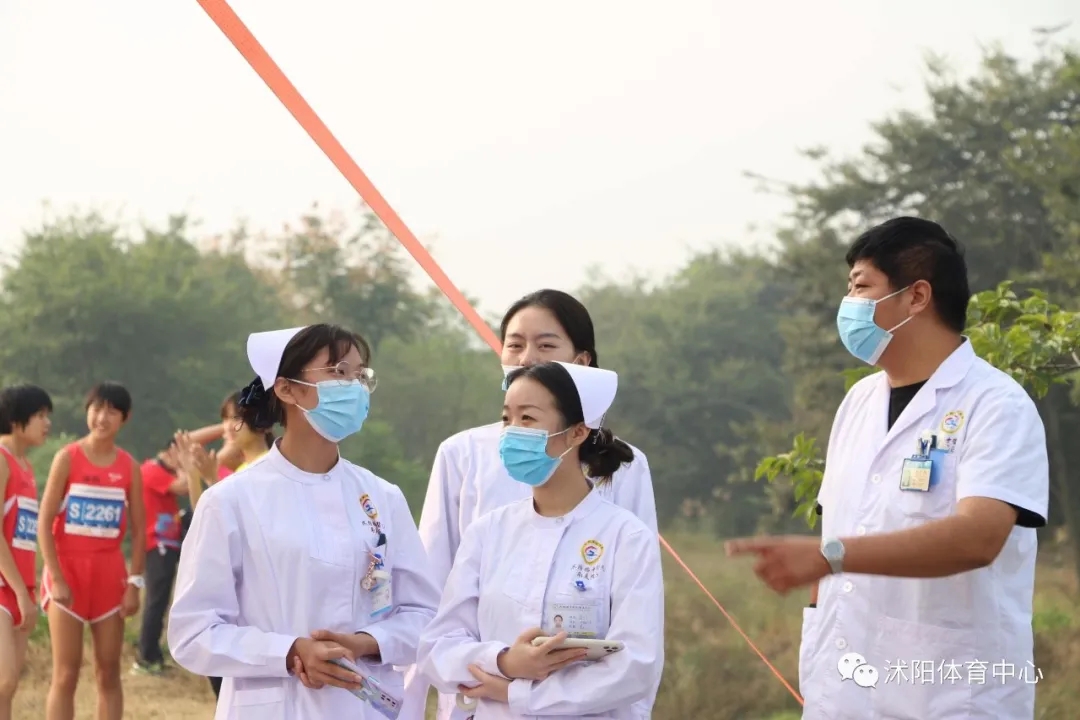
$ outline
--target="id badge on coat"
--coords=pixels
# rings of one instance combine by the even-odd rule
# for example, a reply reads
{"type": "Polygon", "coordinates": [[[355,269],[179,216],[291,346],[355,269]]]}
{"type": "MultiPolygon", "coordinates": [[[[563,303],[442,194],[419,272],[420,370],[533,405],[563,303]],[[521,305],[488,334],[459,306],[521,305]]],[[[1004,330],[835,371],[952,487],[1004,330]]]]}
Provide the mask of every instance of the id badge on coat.
{"type": "Polygon", "coordinates": [[[386,544],[380,544],[375,551],[375,562],[369,576],[364,582],[371,596],[372,605],[371,618],[377,618],[389,612],[393,607],[391,573],[386,568],[384,560],[386,556],[386,544]]]}
{"type": "Polygon", "coordinates": [[[905,459],[903,463],[899,488],[904,491],[911,491],[928,492],[933,484],[934,476],[934,464],[930,454],[936,450],[936,439],[931,430],[924,430],[920,435],[917,443],[918,451],[915,455],[905,459]]]}
{"type": "Polygon", "coordinates": [[[600,634],[599,621],[600,601],[595,599],[581,599],[576,601],[558,602],[552,602],[545,605],[542,629],[552,636],[565,631],[569,637],[582,638],[597,638],[600,634]]]}
{"type": "Polygon", "coordinates": [[[905,459],[903,463],[900,485],[900,490],[928,492],[931,486],[932,462],[929,457],[916,455],[905,459]]]}

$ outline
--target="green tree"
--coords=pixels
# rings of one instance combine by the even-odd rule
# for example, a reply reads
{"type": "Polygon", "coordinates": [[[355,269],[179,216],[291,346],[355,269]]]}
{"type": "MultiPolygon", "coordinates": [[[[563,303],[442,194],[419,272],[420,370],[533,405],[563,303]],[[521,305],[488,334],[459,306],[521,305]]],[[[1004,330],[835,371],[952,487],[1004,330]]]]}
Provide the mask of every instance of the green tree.
{"type": "Polygon", "coordinates": [[[358,223],[352,223],[341,213],[320,214],[317,206],[300,218],[299,227],[286,226],[282,234],[270,240],[273,257],[281,263],[284,280],[283,295],[303,323],[320,322],[334,319],[360,332],[375,349],[387,338],[410,339],[423,329],[435,312],[430,299],[413,290],[409,283],[410,267],[398,243],[372,212],[364,211],[358,223]]]}
{"type": "Polygon", "coordinates": [[[248,375],[243,339],[248,332],[279,324],[281,313],[272,291],[251,271],[238,253],[201,253],[189,239],[186,218],[173,216],[164,230],[146,229],[137,243],[97,216],[60,218],[26,235],[22,250],[4,274],[0,294],[0,331],[6,340],[0,348],[0,376],[4,383],[27,381],[44,386],[54,398],[56,430],[81,436],[85,429],[83,397],[94,383],[111,379],[127,385],[135,400],[132,420],[122,432],[121,442],[137,453],[147,455],[158,449],[177,427],[205,424],[224,396],[248,375]]]}
{"type": "Polygon", "coordinates": [[[761,493],[751,485],[730,482],[741,473],[735,451],[744,443],[738,426],[758,418],[780,418],[786,411],[787,382],[780,369],[784,346],[777,330],[780,301],[768,260],[755,256],[714,252],[700,255],[662,286],[648,293],[641,284],[596,286],[582,295],[599,334],[598,349],[601,364],[620,372],[620,395],[610,421],[620,436],[646,451],[653,472],[660,520],[707,518],[716,530],[742,533],[755,522],[755,515],[744,511],[746,504],[759,501],[761,493]]]}

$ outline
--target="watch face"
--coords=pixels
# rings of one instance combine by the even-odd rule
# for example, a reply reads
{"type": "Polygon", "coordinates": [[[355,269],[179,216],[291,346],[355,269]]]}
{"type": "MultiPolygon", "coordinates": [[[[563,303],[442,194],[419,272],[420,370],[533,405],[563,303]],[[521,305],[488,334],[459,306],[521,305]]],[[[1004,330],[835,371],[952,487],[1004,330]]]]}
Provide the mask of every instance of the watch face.
{"type": "Polygon", "coordinates": [[[842,544],[836,540],[831,540],[822,545],[822,552],[828,559],[838,559],[842,552],[842,544]]]}

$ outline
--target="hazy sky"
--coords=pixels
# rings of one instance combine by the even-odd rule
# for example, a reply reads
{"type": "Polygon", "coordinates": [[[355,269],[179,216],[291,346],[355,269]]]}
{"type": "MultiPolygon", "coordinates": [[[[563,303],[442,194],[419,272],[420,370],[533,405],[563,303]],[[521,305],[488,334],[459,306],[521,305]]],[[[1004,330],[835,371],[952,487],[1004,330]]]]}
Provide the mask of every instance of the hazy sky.
{"type": "MultiPolygon", "coordinates": [[[[855,151],[868,137],[867,124],[899,105],[918,105],[922,55],[931,50],[944,52],[962,68],[972,68],[983,44],[998,41],[1020,55],[1032,52],[1032,27],[1074,21],[1068,35],[1080,38],[1080,4],[1073,0],[836,0],[724,3],[717,0],[593,2],[234,0],[234,8],[414,232],[429,244],[451,278],[491,313],[541,285],[576,289],[595,263],[616,279],[636,268],[660,276],[677,268],[693,250],[721,244],[764,244],[786,205],[758,192],[743,170],[789,179],[804,179],[813,169],[797,157],[798,148],[822,144],[855,151]]],[[[202,219],[205,234],[222,232],[243,216],[255,229],[276,229],[317,201],[329,208],[352,209],[357,196],[195,2],[0,0],[0,243],[6,254],[16,248],[22,230],[40,221],[44,199],[60,209],[96,207],[131,220],[159,221],[182,210],[202,219]]]]}

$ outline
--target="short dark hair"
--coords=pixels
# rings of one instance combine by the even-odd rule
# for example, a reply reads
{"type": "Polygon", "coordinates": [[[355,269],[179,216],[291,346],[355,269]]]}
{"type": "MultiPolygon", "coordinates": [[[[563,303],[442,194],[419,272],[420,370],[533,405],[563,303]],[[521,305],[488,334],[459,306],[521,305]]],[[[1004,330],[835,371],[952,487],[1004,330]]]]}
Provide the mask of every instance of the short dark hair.
{"type": "MultiPolygon", "coordinates": [[[[322,323],[306,327],[295,335],[284,349],[276,376],[297,380],[303,368],[325,348],[329,350],[328,365],[336,365],[354,347],[358,350],[365,365],[370,363],[371,353],[370,346],[362,336],[339,325],[322,323]]],[[[253,432],[270,431],[276,423],[286,424],[285,409],[276,397],[273,387],[265,388],[258,400],[237,404],[240,417],[253,432]]]]}
{"type": "Polygon", "coordinates": [[[946,325],[960,334],[966,328],[967,310],[971,296],[963,247],[941,225],[928,220],[912,217],[896,217],[867,230],[856,239],[845,256],[849,267],[862,260],[867,261],[887,277],[893,290],[900,290],[919,280],[926,280],[932,288],[932,303],[937,314],[946,325]]]}
{"type": "Polygon", "coordinates": [[[5,435],[11,434],[16,427],[25,427],[33,417],[43,410],[52,412],[53,406],[50,396],[44,389],[34,385],[24,384],[0,389],[0,434],[5,435]]]}
{"type": "Polygon", "coordinates": [[[127,420],[132,409],[132,399],[128,390],[120,384],[112,381],[107,381],[95,385],[86,396],[84,409],[88,410],[93,405],[106,405],[120,412],[124,420],[127,420]]]}
{"type": "MultiPolygon", "coordinates": [[[[531,366],[518,368],[510,373],[507,378],[508,387],[518,379],[526,377],[536,380],[554,396],[556,410],[562,415],[566,427],[585,422],[579,394],[570,373],[559,363],[547,362],[531,366]]],[[[628,444],[617,438],[608,428],[590,429],[589,435],[579,447],[579,460],[586,467],[589,477],[604,481],[609,480],[619,468],[634,461],[633,451],[628,444]]]]}
{"type": "MultiPolygon", "coordinates": [[[[223,401],[220,408],[220,416],[223,421],[234,416],[239,417],[241,412],[240,399],[243,394],[242,390],[228,394],[223,401]]],[[[264,430],[264,440],[268,449],[272,448],[275,440],[274,434],[272,430],[264,430]]]]}
{"type": "Polygon", "coordinates": [[[591,317],[583,304],[572,296],[564,292],[552,289],[542,289],[523,297],[511,305],[503,317],[500,327],[500,340],[505,341],[508,325],[519,312],[530,307],[539,307],[551,312],[568,336],[576,352],[589,352],[591,367],[599,367],[596,348],[594,327],[591,317]]]}

